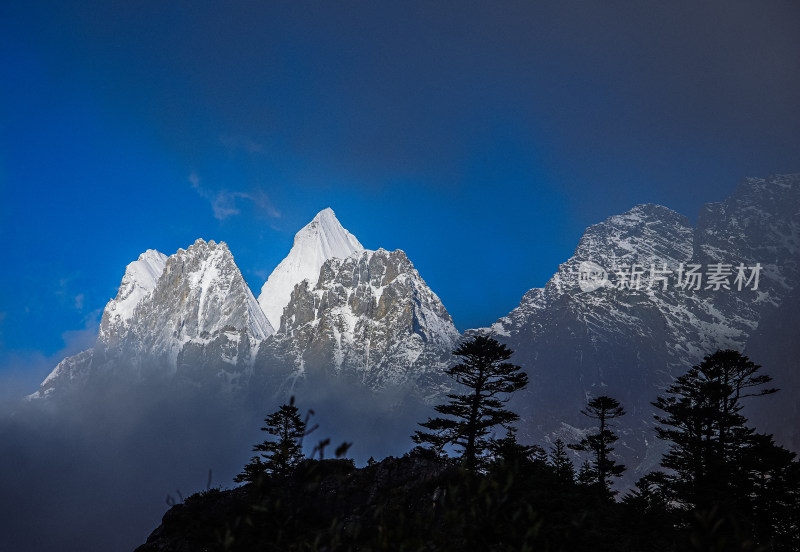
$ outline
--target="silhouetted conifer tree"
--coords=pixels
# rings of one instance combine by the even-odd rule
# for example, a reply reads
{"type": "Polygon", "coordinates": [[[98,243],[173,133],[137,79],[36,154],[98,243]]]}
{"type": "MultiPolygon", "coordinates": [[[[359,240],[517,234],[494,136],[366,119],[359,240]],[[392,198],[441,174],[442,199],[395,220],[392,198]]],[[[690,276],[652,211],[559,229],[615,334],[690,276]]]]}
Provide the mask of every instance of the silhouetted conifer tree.
{"type": "Polygon", "coordinates": [[[597,486],[597,473],[592,467],[588,460],[583,463],[578,471],[576,479],[577,483],[583,486],[597,486]]]}
{"type": "Polygon", "coordinates": [[[426,422],[418,424],[431,431],[416,431],[412,438],[417,444],[428,444],[440,452],[449,443],[461,449],[465,467],[472,472],[477,471],[479,459],[489,447],[488,435],[491,428],[498,426],[508,429],[512,423],[518,420],[519,416],[504,407],[512,393],[525,387],[528,382],[527,376],[520,367],[506,361],[512,356],[512,351],[492,338],[484,336],[478,336],[461,344],[452,354],[461,358],[461,362],[447,369],[446,373],[469,390],[465,393],[452,393],[447,395],[449,402],[435,407],[436,412],[448,417],[429,418],[426,422]]]}
{"type": "Polygon", "coordinates": [[[761,545],[770,545],[772,550],[797,550],[800,527],[800,500],[798,496],[798,466],[794,454],[775,444],[771,436],[756,433],[742,414],[742,399],[772,394],[778,390],[766,386],[771,380],[770,376],[758,374],[760,367],[738,352],[731,350],[718,350],[681,376],[653,404],[664,413],[655,417],[661,426],[656,428],[658,437],[671,443],[661,463],[669,472],[662,475],[661,487],[672,502],[696,519],[729,520],[737,531],[747,535],[761,545]]]}
{"type": "Polygon", "coordinates": [[[570,459],[567,452],[567,448],[563,440],[557,439],[551,449],[549,459],[549,463],[552,468],[557,479],[561,482],[568,483],[572,483],[575,479],[576,474],[574,464],[570,459]]]}
{"type": "Polygon", "coordinates": [[[665,414],[654,416],[661,426],[656,428],[658,437],[671,442],[669,450],[662,459],[662,466],[674,472],[666,478],[666,485],[674,500],[681,502],[688,508],[707,508],[721,501],[729,502],[744,489],[735,489],[747,479],[740,469],[753,444],[754,429],[746,427],[746,419],[741,413],[743,398],[773,394],[776,389],[762,387],[772,379],[768,376],[756,374],[761,368],[736,351],[725,350],[706,356],[702,363],[693,367],[667,388],[665,396],[659,397],[653,404],[665,414]]]}
{"type": "Polygon", "coordinates": [[[612,444],[618,440],[617,436],[610,428],[609,420],[619,417],[626,413],[617,400],[607,396],[600,396],[588,402],[588,407],[580,412],[588,417],[598,420],[598,431],[585,437],[577,444],[567,445],[571,449],[592,453],[594,458],[590,465],[595,476],[597,484],[604,492],[612,494],[611,489],[610,477],[620,477],[625,469],[624,465],[616,463],[610,456],[613,450],[612,444]]]}
{"type": "Polygon", "coordinates": [[[280,476],[286,476],[303,460],[302,441],[306,433],[306,422],[301,419],[292,397],[289,404],[282,405],[275,413],[268,415],[265,419],[266,427],[260,428],[277,439],[267,440],[254,446],[252,451],[262,453],[253,457],[240,474],[235,477],[234,482],[251,482],[255,481],[264,474],[274,474],[280,476]]]}
{"type": "Polygon", "coordinates": [[[536,447],[523,445],[518,442],[516,436],[516,428],[507,428],[507,430],[504,438],[494,438],[489,441],[488,449],[497,462],[501,462],[507,464],[520,464],[531,461],[536,451],[536,447]]]}

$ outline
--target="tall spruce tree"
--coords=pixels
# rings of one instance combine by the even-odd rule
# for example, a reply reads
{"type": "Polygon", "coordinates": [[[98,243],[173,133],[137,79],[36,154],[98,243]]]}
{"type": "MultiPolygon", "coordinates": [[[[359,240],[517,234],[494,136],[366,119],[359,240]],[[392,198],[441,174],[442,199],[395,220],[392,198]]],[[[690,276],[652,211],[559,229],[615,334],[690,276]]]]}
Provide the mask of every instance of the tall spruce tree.
{"type": "Polygon", "coordinates": [[[589,401],[587,408],[580,413],[598,421],[598,431],[587,436],[578,443],[567,446],[572,449],[590,453],[594,456],[591,465],[592,471],[596,476],[596,483],[603,492],[612,495],[610,477],[620,477],[625,470],[625,466],[617,463],[610,457],[614,449],[612,445],[618,440],[618,436],[610,429],[611,425],[609,421],[625,414],[624,409],[617,400],[607,396],[600,396],[589,401]]]}
{"type": "Polygon", "coordinates": [[[773,550],[795,549],[800,543],[798,476],[800,472],[794,454],[774,443],[772,436],[756,433],[742,413],[743,399],[768,395],[778,390],[766,386],[772,378],[759,373],[760,367],[739,352],[732,350],[718,350],[681,376],[653,404],[664,414],[654,416],[661,425],[656,428],[658,437],[671,443],[660,464],[669,471],[661,477],[661,486],[670,500],[685,512],[715,513],[733,521],[738,530],[747,532],[758,544],[771,546],[773,550]]]}
{"type": "Polygon", "coordinates": [[[473,472],[477,470],[481,458],[490,445],[490,440],[486,438],[492,428],[500,426],[508,430],[520,417],[504,407],[511,394],[527,385],[529,379],[520,367],[506,361],[512,356],[512,351],[492,338],[484,336],[477,336],[461,344],[453,353],[462,361],[447,369],[446,373],[468,389],[465,393],[448,393],[448,403],[434,407],[437,412],[447,417],[430,418],[420,425],[430,431],[417,430],[411,438],[418,444],[427,444],[440,452],[450,443],[461,449],[463,462],[466,469],[473,472]]]}
{"type": "Polygon", "coordinates": [[[754,430],[746,426],[746,418],[741,414],[743,398],[773,394],[777,389],[763,387],[772,380],[769,376],[758,374],[760,367],[735,350],[721,350],[705,357],[704,361],[681,376],[652,404],[665,414],[654,416],[661,425],[656,428],[657,436],[672,443],[661,461],[662,466],[673,471],[666,479],[672,498],[690,508],[707,508],[715,504],[732,501],[745,490],[741,486],[747,478],[741,473],[742,463],[752,450],[754,430]]]}
{"type": "Polygon", "coordinates": [[[240,474],[235,477],[234,482],[252,482],[256,481],[265,474],[273,474],[279,476],[286,476],[303,460],[302,441],[306,433],[306,422],[301,419],[292,397],[289,404],[284,404],[275,412],[265,418],[266,427],[260,428],[275,438],[255,445],[252,451],[261,453],[253,457],[240,474]]]}
{"type": "Polygon", "coordinates": [[[551,449],[548,463],[552,467],[558,481],[565,483],[570,483],[574,482],[576,475],[575,467],[568,455],[564,441],[558,438],[551,449]]]}

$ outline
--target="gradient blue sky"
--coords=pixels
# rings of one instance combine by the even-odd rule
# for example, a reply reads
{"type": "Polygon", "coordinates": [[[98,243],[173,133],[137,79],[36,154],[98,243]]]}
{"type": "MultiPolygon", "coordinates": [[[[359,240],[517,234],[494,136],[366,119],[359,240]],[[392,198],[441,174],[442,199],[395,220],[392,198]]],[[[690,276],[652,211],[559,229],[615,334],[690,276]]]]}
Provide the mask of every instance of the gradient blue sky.
{"type": "Polygon", "coordinates": [[[487,325],[516,306],[524,291],[543,284],[572,252],[585,227],[645,201],[666,205],[694,219],[701,204],[724,199],[743,177],[800,171],[800,5],[796,2],[566,2],[206,2],[33,2],[4,2],[0,9],[0,260],[0,374],[5,374],[5,393],[30,392],[62,356],[91,345],[103,306],[115,294],[126,265],[149,247],[171,254],[200,237],[227,242],[254,293],[289,250],[293,234],[323,208],[330,207],[367,248],[404,249],[453,316],[459,329],[487,325]]]}

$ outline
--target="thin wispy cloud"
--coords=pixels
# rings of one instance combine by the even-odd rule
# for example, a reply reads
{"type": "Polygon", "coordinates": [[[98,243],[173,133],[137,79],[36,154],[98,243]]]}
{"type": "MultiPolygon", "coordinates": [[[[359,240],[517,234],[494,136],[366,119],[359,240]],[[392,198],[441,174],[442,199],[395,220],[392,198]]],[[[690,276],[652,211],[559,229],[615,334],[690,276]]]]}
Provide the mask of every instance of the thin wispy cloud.
{"type": "Polygon", "coordinates": [[[246,197],[255,203],[259,210],[266,214],[269,218],[280,218],[281,214],[274,206],[266,193],[261,190],[258,190],[251,194],[246,194],[246,197]]]}
{"type": "Polygon", "coordinates": [[[230,191],[226,189],[218,190],[212,190],[203,186],[197,173],[191,173],[188,179],[195,191],[210,202],[215,218],[222,221],[231,216],[239,215],[241,211],[240,206],[242,201],[252,202],[256,208],[270,218],[278,218],[282,215],[274,206],[266,193],[261,190],[250,192],[230,191]]]}

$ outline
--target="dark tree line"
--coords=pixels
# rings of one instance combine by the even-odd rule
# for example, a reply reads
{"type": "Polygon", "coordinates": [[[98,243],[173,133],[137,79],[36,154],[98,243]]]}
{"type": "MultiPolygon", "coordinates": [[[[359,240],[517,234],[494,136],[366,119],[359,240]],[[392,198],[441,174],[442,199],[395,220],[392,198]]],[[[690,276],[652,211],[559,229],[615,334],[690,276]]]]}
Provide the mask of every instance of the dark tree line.
{"type": "MultiPolygon", "coordinates": [[[[576,444],[556,440],[549,451],[517,442],[515,423],[520,418],[506,407],[510,396],[529,382],[520,367],[508,362],[513,352],[493,339],[477,336],[454,351],[460,362],[447,371],[462,389],[447,396],[448,402],[434,408],[440,416],[426,420],[412,438],[419,445],[401,459],[388,458],[357,470],[351,461],[304,459],[301,444],[309,432],[292,401],[267,417],[263,429],[272,437],[253,448],[257,453],[236,480],[249,483],[243,507],[213,496],[214,506],[227,512],[217,527],[197,529],[197,512],[186,512],[186,523],[204,535],[197,543],[213,542],[218,550],[438,550],[665,551],[800,551],[800,468],[794,454],[774,443],[771,436],[755,432],[742,413],[743,401],[775,393],[758,366],[736,351],[718,351],[674,381],[655,402],[658,437],[670,444],[658,470],[643,477],[618,501],[612,483],[626,468],[615,460],[616,427],[626,411],[616,399],[605,395],[590,399],[582,413],[596,423],[576,444]],[[587,459],[577,472],[570,456],[579,452],[587,459]]],[[[344,443],[336,457],[347,451],[344,443]]]]}

